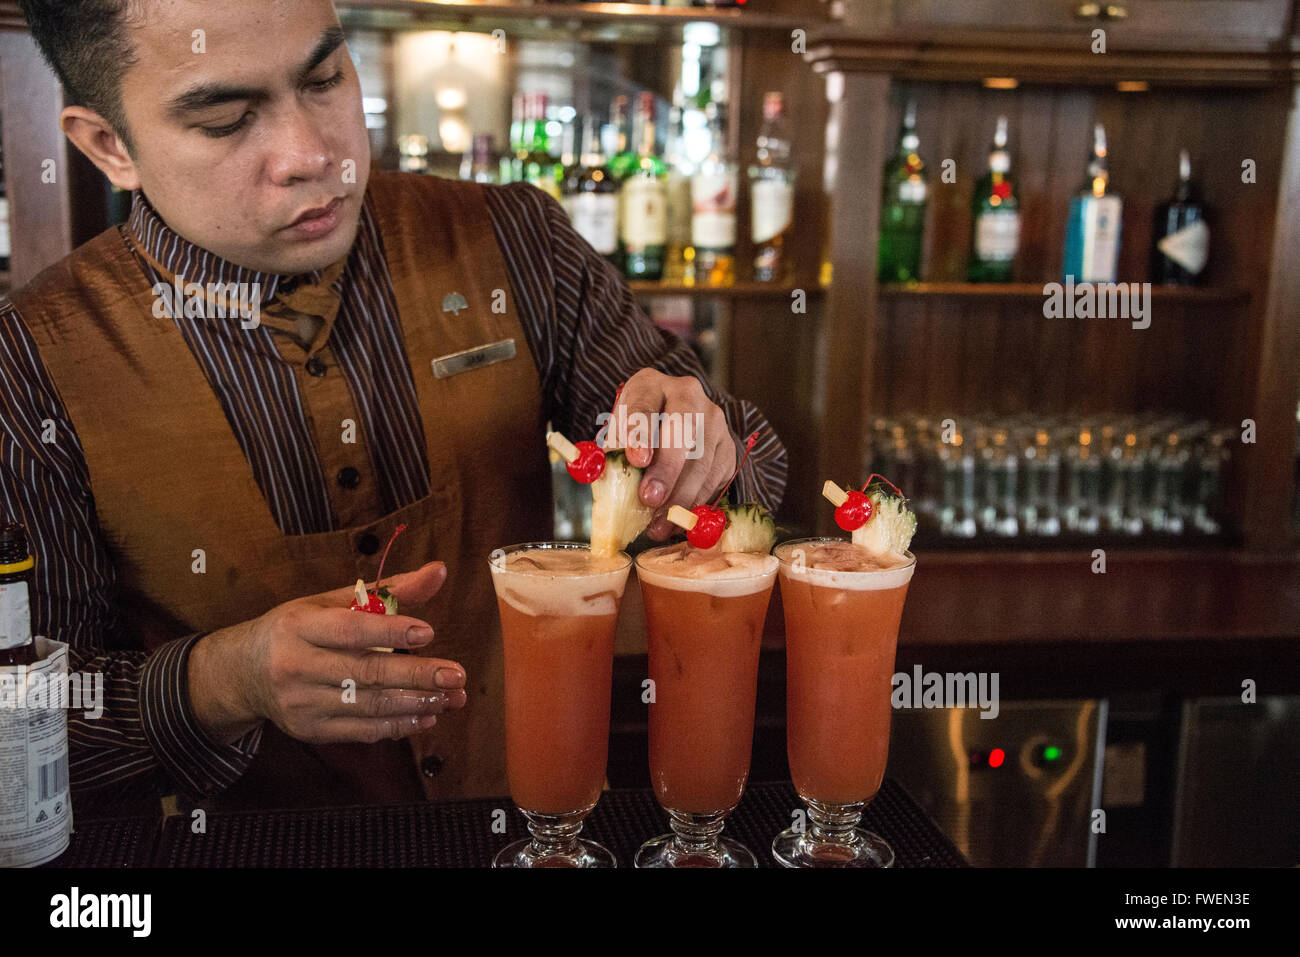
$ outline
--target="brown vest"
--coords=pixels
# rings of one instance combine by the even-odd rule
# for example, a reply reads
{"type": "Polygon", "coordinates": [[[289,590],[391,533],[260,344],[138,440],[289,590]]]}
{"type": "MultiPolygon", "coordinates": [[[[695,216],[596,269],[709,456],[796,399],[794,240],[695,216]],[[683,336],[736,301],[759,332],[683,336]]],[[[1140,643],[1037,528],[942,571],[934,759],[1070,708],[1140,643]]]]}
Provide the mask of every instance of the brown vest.
{"type": "Polygon", "coordinates": [[[300,806],[398,801],[426,797],[505,795],[503,680],[499,622],[486,559],[494,547],[551,536],[550,488],[539,377],[512,299],[511,286],[479,185],[376,172],[368,185],[387,257],[428,449],[431,494],[368,525],[317,534],[286,535],[279,530],[213,391],[171,318],[155,318],[151,284],[117,230],[109,230],[33,281],[15,298],[85,450],[99,524],[120,579],[125,623],[151,649],[164,640],[246,621],[287,600],[375,578],[377,557],[360,555],[357,543],[369,534],[385,542],[398,522],[409,526],[392,547],[386,570],[404,572],[433,559],[447,562],[449,578],[425,612],[436,638],[423,653],[458,660],[468,671],[468,705],[411,741],[313,747],[289,738],[267,721],[261,751],[244,778],[208,806],[300,806]],[[432,374],[433,359],[507,338],[516,341],[516,357],[439,379],[432,374]],[[444,295],[463,294],[469,309],[443,312],[444,295]],[[492,312],[495,289],[507,290],[505,313],[492,312]],[[195,549],[204,550],[206,573],[193,572],[195,549]]]}

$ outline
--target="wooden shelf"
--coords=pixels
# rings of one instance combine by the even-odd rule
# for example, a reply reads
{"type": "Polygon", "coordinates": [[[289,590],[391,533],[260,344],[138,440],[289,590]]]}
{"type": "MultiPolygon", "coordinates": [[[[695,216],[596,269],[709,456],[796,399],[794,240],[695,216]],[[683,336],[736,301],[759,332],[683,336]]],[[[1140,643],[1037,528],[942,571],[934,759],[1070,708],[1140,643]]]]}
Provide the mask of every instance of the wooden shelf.
{"type": "MultiPolygon", "coordinates": [[[[988,283],[924,282],[909,284],[884,284],[878,288],[881,297],[950,297],[992,300],[1005,299],[1025,299],[1042,300],[1044,283],[988,283]]],[[[1193,304],[1198,303],[1217,303],[1248,300],[1252,294],[1249,289],[1228,287],[1188,287],[1153,285],[1151,291],[1153,300],[1193,304]]]]}
{"type": "Polygon", "coordinates": [[[887,31],[871,36],[850,36],[829,27],[811,41],[805,57],[820,72],[852,71],[888,74],[895,79],[954,81],[979,81],[987,77],[1011,77],[1023,82],[1077,86],[1111,86],[1120,81],[1142,81],[1165,86],[1267,86],[1287,83],[1300,72],[1300,52],[1292,45],[1281,45],[1257,39],[1228,37],[1199,43],[1189,51],[1187,38],[1111,29],[1106,55],[1092,53],[1090,28],[1073,28],[1057,32],[1003,30],[999,31],[943,28],[887,31]]]}
{"type": "Polygon", "coordinates": [[[573,39],[620,40],[658,39],[664,30],[677,29],[691,22],[709,22],[728,29],[781,32],[818,26],[818,19],[733,9],[652,6],[634,3],[520,3],[498,2],[425,2],[421,0],[346,0],[338,6],[343,26],[391,29],[431,29],[442,28],[490,33],[493,28],[504,27],[510,36],[528,38],[552,36],[573,39]]]}
{"type": "Polygon", "coordinates": [[[629,281],[628,286],[639,296],[688,296],[704,298],[764,298],[789,300],[796,289],[801,289],[811,297],[821,296],[825,291],[824,287],[813,285],[802,287],[751,282],[734,284],[729,286],[701,286],[663,283],[654,281],[629,281]]]}

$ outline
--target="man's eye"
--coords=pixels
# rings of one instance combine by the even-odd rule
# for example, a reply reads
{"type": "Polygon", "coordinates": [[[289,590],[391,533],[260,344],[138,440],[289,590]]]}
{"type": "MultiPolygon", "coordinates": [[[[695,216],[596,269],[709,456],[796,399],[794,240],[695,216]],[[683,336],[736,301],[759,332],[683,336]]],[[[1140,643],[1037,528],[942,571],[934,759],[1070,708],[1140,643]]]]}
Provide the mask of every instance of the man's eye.
{"type": "Polygon", "coordinates": [[[325,92],[337,86],[342,80],[344,75],[341,69],[331,77],[325,80],[314,82],[309,85],[312,90],[318,92],[325,92]]]}
{"type": "Polygon", "coordinates": [[[219,127],[199,127],[205,135],[212,138],[221,138],[230,136],[237,132],[245,126],[252,112],[246,112],[239,120],[234,123],[227,126],[219,127]]]}

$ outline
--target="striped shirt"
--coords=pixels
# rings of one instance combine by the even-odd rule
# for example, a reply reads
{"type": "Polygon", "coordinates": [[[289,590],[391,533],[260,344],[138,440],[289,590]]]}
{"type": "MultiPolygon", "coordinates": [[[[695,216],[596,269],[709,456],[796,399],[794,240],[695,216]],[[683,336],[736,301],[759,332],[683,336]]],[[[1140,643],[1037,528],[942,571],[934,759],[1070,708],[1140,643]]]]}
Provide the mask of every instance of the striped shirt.
{"type": "MultiPolygon", "coordinates": [[[[351,255],[333,288],[339,295],[338,313],[312,329],[267,314],[277,295],[304,283],[320,283],[321,273],[286,278],[240,268],[184,240],[167,227],[140,192],[121,234],[137,248],[142,283],[171,283],[164,269],[191,283],[261,283],[263,325],[246,331],[236,316],[220,322],[172,316],[218,399],[280,529],[287,535],[311,534],[371,522],[428,494],[429,476],[423,430],[386,261],[369,194],[351,255]],[[337,479],[320,457],[313,422],[355,421],[370,495],[339,495],[337,479]],[[304,395],[301,370],[336,385],[304,395]]],[[[241,776],[258,750],[261,726],[230,746],[213,743],[193,716],[186,683],[188,654],[201,635],[179,636],[150,655],[120,619],[114,563],[100,534],[83,450],[22,318],[7,301],[0,315],[0,514],[26,526],[38,558],[32,613],[34,631],[70,644],[72,670],[105,675],[104,715],[94,721],[69,711],[72,784],[101,806],[181,790],[192,797],[218,792],[241,776]]],[[[741,437],[757,431],[758,441],[734,482],[738,500],[756,500],[775,510],[785,489],[786,451],[758,409],[711,386],[695,354],[677,337],[653,326],[618,273],[576,233],[559,203],[526,183],[483,188],[492,224],[505,261],[517,310],[542,383],[546,415],[560,432],[587,437],[621,382],[645,366],[676,376],[696,376],[725,414],[739,450],[741,437]]]]}

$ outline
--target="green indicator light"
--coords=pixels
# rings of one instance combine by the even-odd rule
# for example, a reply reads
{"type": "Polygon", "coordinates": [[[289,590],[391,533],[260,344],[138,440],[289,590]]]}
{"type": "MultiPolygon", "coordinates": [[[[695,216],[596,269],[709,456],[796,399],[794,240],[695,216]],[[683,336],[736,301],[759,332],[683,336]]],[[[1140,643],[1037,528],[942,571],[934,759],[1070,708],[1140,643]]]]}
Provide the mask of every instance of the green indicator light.
{"type": "Polygon", "coordinates": [[[1047,746],[1043,752],[1043,759],[1046,761],[1056,761],[1061,755],[1061,749],[1056,746],[1047,746]]]}

